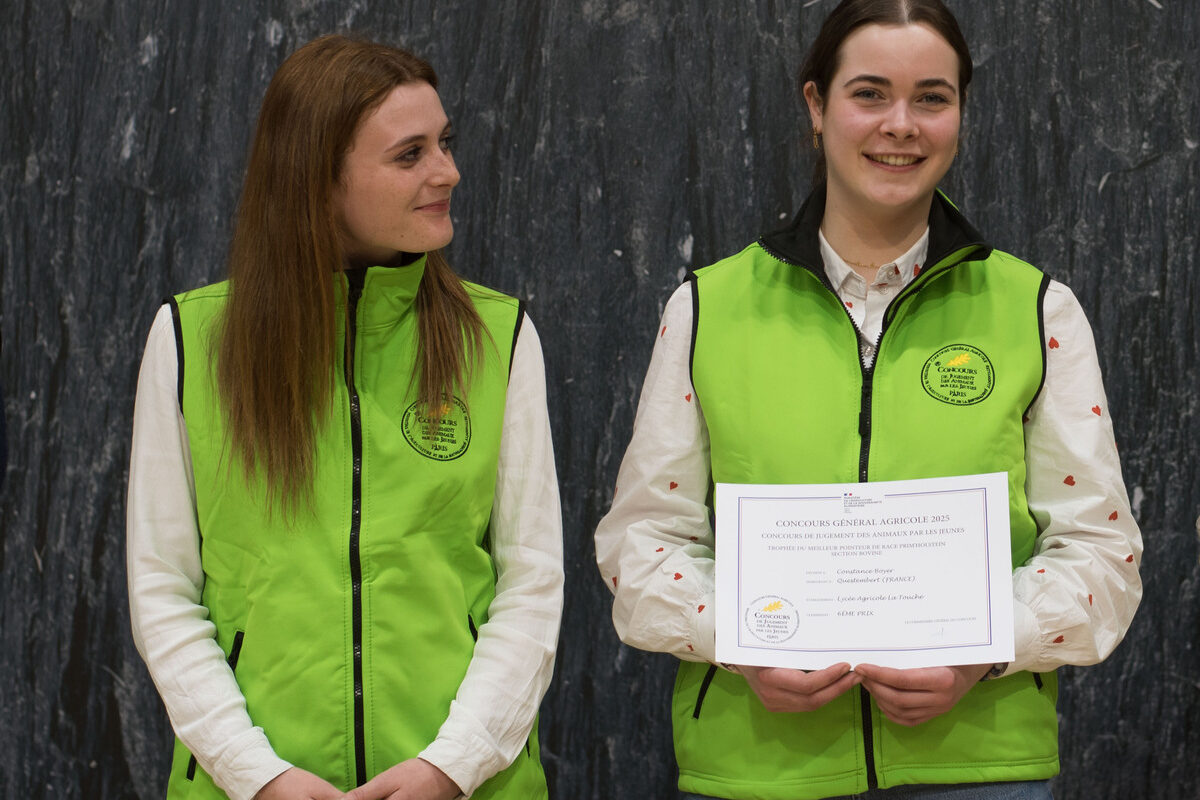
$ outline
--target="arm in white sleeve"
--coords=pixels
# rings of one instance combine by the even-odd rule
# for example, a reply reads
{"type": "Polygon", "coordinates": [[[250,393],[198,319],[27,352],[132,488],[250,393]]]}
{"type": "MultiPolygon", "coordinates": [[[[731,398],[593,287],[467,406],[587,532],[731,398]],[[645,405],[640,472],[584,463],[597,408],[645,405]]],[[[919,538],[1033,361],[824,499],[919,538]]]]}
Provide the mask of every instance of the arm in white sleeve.
{"type": "Polygon", "coordinates": [[[251,722],[239,687],[214,636],[216,632],[200,599],[204,581],[196,517],[194,487],[185,423],[179,406],[177,390],[178,366],[174,330],[169,306],[162,306],[152,325],[139,375],[134,416],[127,504],[127,569],[133,639],[162,698],[174,730],[205,771],[235,800],[246,800],[291,765],[276,756],[262,730],[251,722]]]}
{"type": "Polygon", "coordinates": [[[1007,670],[1048,671],[1065,664],[1086,665],[1104,660],[1124,637],[1141,598],[1142,588],[1138,570],[1143,544],[1127,498],[1091,329],[1080,305],[1067,287],[1052,281],[1045,297],[1046,377],[1044,388],[1030,411],[1026,427],[1027,499],[1039,531],[1033,557],[1014,571],[1015,659],[1007,670]]]}
{"type": "Polygon", "coordinates": [[[676,290],[666,305],[642,392],[631,439],[620,468],[611,509],[601,521],[595,535],[598,565],[606,585],[614,594],[613,621],[621,641],[644,650],[667,652],[689,661],[715,660],[715,629],[713,619],[714,575],[714,539],[706,503],[710,480],[708,432],[691,382],[692,286],[688,282],[676,290]]]}
{"type": "Polygon", "coordinates": [[[563,600],[562,531],[557,483],[546,400],[544,367],[539,338],[530,319],[524,318],[515,347],[506,401],[491,527],[492,553],[497,571],[496,592],[485,623],[480,626],[474,653],[449,713],[435,740],[419,755],[449,776],[468,797],[480,784],[512,763],[525,745],[552,675],[563,600]]]}

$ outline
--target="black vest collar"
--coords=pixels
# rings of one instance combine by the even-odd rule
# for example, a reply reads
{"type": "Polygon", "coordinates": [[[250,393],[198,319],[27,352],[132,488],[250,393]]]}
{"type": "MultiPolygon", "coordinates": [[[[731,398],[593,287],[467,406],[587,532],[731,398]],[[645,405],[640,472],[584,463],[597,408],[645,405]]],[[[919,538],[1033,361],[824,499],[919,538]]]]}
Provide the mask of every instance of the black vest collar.
{"type": "MultiPolygon", "coordinates": [[[[820,252],[818,233],[825,209],[825,184],[820,184],[812,192],[792,222],[786,227],[765,234],[758,240],[764,248],[781,259],[807,268],[824,281],[825,272],[820,252]]],[[[983,259],[989,255],[992,248],[986,244],[982,235],[950,202],[940,191],[935,192],[929,215],[930,236],[926,263],[933,265],[963,248],[975,246],[982,249],[972,254],[972,259],[983,259]]]]}

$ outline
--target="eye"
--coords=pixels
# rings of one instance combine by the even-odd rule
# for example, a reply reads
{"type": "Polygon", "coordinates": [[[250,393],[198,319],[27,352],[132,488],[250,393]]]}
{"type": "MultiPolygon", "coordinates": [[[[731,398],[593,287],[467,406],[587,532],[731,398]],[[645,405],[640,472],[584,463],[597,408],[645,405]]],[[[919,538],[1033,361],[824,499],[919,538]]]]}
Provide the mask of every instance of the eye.
{"type": "Polygon", "coordinates": [[[451,152],[453,144],[456,138],[456,134],[446,133],[439,140],[439,144],[442,150],[446,152],[451,152]]]}
{"type": "Polygon", "coordinates": [[[883,97],[882,93],[872,87],[863,87],[854,91],[852,97],[865,100],[875,100],[882,99],[883,97]]]}
{"type": "Polygon", "coordinates": [[[938,106],[939,105],[950,105],[950,100],[942,94],[933,92],[924,95],[919,98],[919,102],[928,105],[938,106]]]}
{"type": "Polygon", "coordinates": [[[420,159],[422,147],[418,145],[409,148],[402,151],[395,157],[395,161],[408,165],[416,163],[420,159]]]}

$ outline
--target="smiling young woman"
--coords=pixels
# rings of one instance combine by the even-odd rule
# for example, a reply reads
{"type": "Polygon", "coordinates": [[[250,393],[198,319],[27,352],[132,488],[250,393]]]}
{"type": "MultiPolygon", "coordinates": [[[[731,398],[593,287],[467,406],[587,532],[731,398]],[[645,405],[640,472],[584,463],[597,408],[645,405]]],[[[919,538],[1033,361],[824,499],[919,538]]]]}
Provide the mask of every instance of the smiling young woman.
{"type": "Polygon", "coordinates": [[[1090,328],[1071,291],[1015,257],[995,250],[937,188],[955,158],[972,65],[966,42],[942,0],[844,0],[827,18],[800,71],[799,86],[808,109],[817,156],[813,191],[792,223],[689,278],[666,305],[612,507],[596,532],[598,565],[614,597],[613,620],[623,642],[680,658],[672,711],[680,787],[687,797],[787,800],[839,797],[998,800],[1037,800],[1050,796],[1047,780],[1058,772],[1055,668],[1100,662],[1121,642],[1140,599],[1140,533],[1130,513],[1090,328]],[[830,484],[968,475],[1007,472],[1015,629],[1014,662],[906,669],[836,662],[814,672],[715,663],[714,535],[708,503],[713,483],[830,484]],[[983,367],[952,396],[921,379],[940,354],[951,351],[983,367]]]}
{"type": "Polygon", "coordinates": [[[450,199],[460,177],[452,156],[450,127],[430,64],[405,51],[345,36],[326,36],[299,48],[276,72],[263,99],[229,255],[229,280],[176,295],[160,310],[150,333],[138,383],[128,497],[128,576],[133,634],[179,736],[167,791],[170,798],[323,798],[440,800],[460,796],[521,799],[547,797],[535,730],[536,711],[551,676],[562,598],[561,531],[540,344],[520,301],[457,278],[440,252],[453,236],[450,199]]]}
{"type": "Polygon", "coordinates": [[[826,206],[822,229],[833,248],[849,262],[883,265],[910,248],[925,230],[934,192],[956,154],[961,119],[959,57],[947,40],[925,23],[899,26],[869,25],[857,28],[842,41],[836,71],[826,80],[807,79],[802,89],[816,135],[822,138],[826,184],[826,206]]]}

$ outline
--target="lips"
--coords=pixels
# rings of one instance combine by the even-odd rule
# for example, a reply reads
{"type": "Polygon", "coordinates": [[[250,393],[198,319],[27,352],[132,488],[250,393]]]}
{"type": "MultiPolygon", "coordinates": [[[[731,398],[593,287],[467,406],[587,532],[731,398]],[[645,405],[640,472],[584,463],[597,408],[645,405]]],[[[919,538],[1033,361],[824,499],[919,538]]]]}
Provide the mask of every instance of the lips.
{"type": "Polygon", "coordinates": [[[868,159],[874,162],[889,166],[900,167],[910,166],[924,160],[923,157],[918,156],[906,155],[878,154],[879,155],[865,154],[868,159]]]}
{"type": "Polygon", "coordinates": [[[449,211],[450,205],[450,200],[448,199],[438,201],[424,205],[418,206],[416,210],[434,213],[444,213],[449,211]]]}

